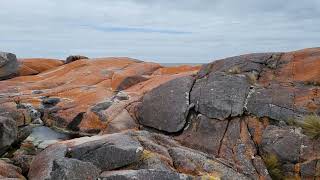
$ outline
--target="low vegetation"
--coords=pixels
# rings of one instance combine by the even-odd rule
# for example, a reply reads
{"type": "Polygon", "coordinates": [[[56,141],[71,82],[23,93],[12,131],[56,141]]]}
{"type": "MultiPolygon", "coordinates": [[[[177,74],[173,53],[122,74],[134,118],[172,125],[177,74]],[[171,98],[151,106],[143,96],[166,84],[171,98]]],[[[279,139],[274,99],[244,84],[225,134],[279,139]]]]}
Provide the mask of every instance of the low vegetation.
{"type": "Polygon", "coordinates": [[[272,178],[272,179],[276,180],[280,180],[284,179],[282,169],[281,171],[281,166],[276,156],[272,154],[267,155],[263,156],[263,159],[270,175],[272,178]]]}
{"type": "Polygon", "coordinates": [[[320,117],[317,115],[309,115],[304,118],[304,121],[299,125],[302,127],[304,134],[305,134],[310,137],[314,139],[316,139],[320,138],[320,117]]]}
{"type": "Polygon", "coordinates": [[[227,73],[232,74],[240,74],[241,72],[241,70],[239,66],[234,66],[228,70],[227,73]]]}

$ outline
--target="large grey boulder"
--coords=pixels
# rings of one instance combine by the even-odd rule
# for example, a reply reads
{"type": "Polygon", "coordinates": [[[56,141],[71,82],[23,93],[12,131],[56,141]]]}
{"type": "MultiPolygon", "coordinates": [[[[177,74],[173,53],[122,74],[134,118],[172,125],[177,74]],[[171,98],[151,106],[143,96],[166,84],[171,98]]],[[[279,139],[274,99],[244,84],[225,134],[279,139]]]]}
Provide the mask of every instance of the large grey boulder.
{"type": "Polygon", "coordinates": [[[196,105],[196,111],[210,118],[214,118],[216,119],[223,120],[229,117],[233,117],[237,116],[242,115],[244,111],[244,107],[246,100],[250,87],[249,83],[247,82],[247,78],[243,75],[230,75],[223,73],[220,72],[216,73],[211,73],[206,77],[197,80],[191,92],[191,102],[196,105]]]}
{"type": "Polygon", "coordinates": [[[70,180],[82,180],[84,179],[93,180],[98,178],[100,173],[100,169],[99,169],[91,163],[85,162],[75,159],[64,158],[62,159],[58,159],[53,162],[53,168],[51,174],[51,179],[54,180],[63,180],[61,179],[70,180]]]}
{"type": "Polygon", "coordinates": [[[112,170],[118,168],[137,162],[140,158],[143,152],[143,148],[138,141],[127,135],[123,134],[112,134],[110,135],[102,136],[95,140],[90,140],[82,143],[78,143],[77,145],[70,147],[68,153],[69,157],[81,160],[81,161],[90,162],[102,170],[112,170]]]}
{"type": "Polygon", "coordinates": [[[188,175],[168,171],[164,171],[148,169],[144,169],[140,170],[128,170],[112,171],[108,171],[104,172],[100,175],[100,179],[103,180],[190,180],[193,178],[190,176],[186,176],[188,175]]]}
{"type": "Polygon", "coordinates": [[[0,155],[2,155],[5,151],[17,138],[18,129],[16,123],[12,118],[0,116],[0,155]]]}
{"type": "Polygon", "coordinates": [[[142,104],[138,111],[138,117],[139,123],[145,126],[154,128],[159,130],[164,131],[171,133],[180,131],[184,127],[186,123],[186,118],[188,114],[190,106],[189,99],[189,93],[194,81],[194,78],[190,76],[175,79],[163,84],[147,93],[143,98],[142,104]]]}
{"type": "Polygon", "coordinates": [[[43,151],[34,158],[30,166],[30,169],[28,174],[28,178],[31,180],[48,179],[52,179],[51,177],[51,173],[53,169],[53,164],[55,160],[64,158],[67,152],[67,146],[64,144],[59,144],[59,143],[50,146],[43,151]]]}
{"type": "Polygon", "coordinates": [[[0,80],[3,80],[8,79],[18,74],[18,72],[19,64],[17,60],[16,55],[15,55],[11,53],[4,52],[0,52],[0,80]]]}
{"type": "Polygon", "coordinates": [[[269,88],[259,88],[253,89],[248,99],[246,107],[247,111],[259,117],[268,117],[275,120],[282,121],[289,121],[293,119],[299,119],[300,115],[298,114],[297,110],[294,106],[294,101],[295,95],[291,88],[282,87],[276,84],[272,84],[269,88]]]}

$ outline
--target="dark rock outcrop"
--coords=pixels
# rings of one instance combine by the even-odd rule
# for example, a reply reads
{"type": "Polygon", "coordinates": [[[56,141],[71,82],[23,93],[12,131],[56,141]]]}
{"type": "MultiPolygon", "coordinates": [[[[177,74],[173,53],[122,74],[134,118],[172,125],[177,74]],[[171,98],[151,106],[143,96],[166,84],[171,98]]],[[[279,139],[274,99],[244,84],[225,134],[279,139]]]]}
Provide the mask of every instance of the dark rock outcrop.
{"type": "Polygon", "coordinates": [[[5,150],[10,147],[12,143],[14,143],[17,139],[17,137],[18,129],[15,121],[11,118],[4,117],[0,116],[0,154],[1,156],[4,152],[5,154],[5,150]]]}
{"type": "Polygon", "coordinates": [[[143,98],[141,106],[138,113],[138,119],[140,124],[157,129],[163,131],[172,133],[182,130],[186,123],[186,119],[190,109],[189,94],[193,84],[194,78],[190,76],[186,76],[181,78],[175,79],[159,86],[146,94],[143,98]]]}
{"type": "Polygon", "coordinates": [[[103,136],[94,141],[90,141],[79,144],[69,148],[68,155],[69,157],[81,160],[86,162],[90,162],[102,170],[111,170],[125,166],[133,163],[138,161],[143,152],[143,148],[138,141],[129,136],[122,134],[113,134],[111,135],[103,136]]]}
{"type": "Polygon", "coordinates": [[[207,77],[197,80],[191,92],[191,102],[196,105],[196,111],[210,118],[213,118],[223,120],[229,117],[239,116],[243,114],[245,102],[249,91],[249,83],[244,75],[230,75],[222,73],[210,73],[207,77]]]}
{"type": "Polygon", "coordinates": [[[88,57],[79,55],[70,55],[70,56],[66,58],[65,64],[68,64],[75,61],[85,59],[90,59],[88,57]]]}
{"type": "Polygon", "coordinates": [[[12,54],[13,53],[0,52],[0,80],[3,80],[11,78],[17,75],[18,75],[19,64],[17,60],[16,55],[12,54]]]}
{"type": "Polygon", "coordinates": [[[76,180],[87,179],[91,179],[93,180],[98,178],[100,173],[100,169],[99,169],[91,163],[85,162],[80,161],[75,159],[63,158],[64,159],[60,159],[54,160],[51,175],[51,179],[54,180],[65,179],[76,180]]]}

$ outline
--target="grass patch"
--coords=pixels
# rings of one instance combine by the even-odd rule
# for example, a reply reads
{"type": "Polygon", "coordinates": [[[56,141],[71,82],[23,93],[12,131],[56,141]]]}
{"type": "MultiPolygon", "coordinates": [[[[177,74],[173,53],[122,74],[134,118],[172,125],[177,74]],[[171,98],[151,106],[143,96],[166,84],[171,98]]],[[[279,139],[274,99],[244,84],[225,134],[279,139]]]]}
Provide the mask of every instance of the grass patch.
{"type": "Polygon", "coordinates": [[[309,115],[305,117],[304,120],[300,125],[302,128],[303,129],[303,133],[312,138],[312,139],[316,139],[320,138],[320,117],[317,115],[309,115]]]}
{"type": "Polygon", "coordinates": [[[263,156],[263,159],[270,175],[272,179],[277,180],[281,180],[285,177],[283,177],[283,173],[281,169],[281,166],[276,156],[271,154],[263,156]]]}
{"type": "Polygon", "coordinates": [[[239,66],[235,66],[231,68],[227,71],[228,73],[229,74],[240,74],[241,72],[241,70],[239,66]]]}

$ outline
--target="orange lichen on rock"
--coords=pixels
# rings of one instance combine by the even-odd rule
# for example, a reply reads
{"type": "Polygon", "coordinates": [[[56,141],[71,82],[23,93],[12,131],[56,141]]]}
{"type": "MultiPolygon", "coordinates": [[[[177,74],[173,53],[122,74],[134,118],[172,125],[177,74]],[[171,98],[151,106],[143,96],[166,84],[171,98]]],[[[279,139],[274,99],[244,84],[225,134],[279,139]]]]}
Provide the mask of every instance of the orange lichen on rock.
{"type": "Polygon", "coordinates": [[[20,65],[19,70],[19,74],[20,76],[35,75],[40,73],[54,68],[60,66],[64,64],[63,61],[55,59],[34,58],[33,58],[31,59],[19,59],[20,65]]]}
{"type": "Polygon", "coordinates": [[[143,62],[135,59],[127,58],[110,58],[84,59],[65,64],[62,61],[49,59],[24,59],[20,60],[21,63],[20,76],[9,80],[0,82],[0,92],[5,94],[0,103],[11,102],[17,97],[22,104],[29,104],[38,109],[45,108],[44,115],[46,123],[61,128],[65,128],[73,131],[78,130],[85,132],[97,132],[106,128],[106,124],[110,122],[118,116],[131,103],[139,100],[144,93],[161,84],[167,81],[182,76],[179,74],[196,73],[197,68],[185,66],[176,68],[177,73],[173,73],[171,69],[172,75],[153,75],[155,71],[163,67],[156,63],[143,62]],[[127,92],[129,100],[113,100],[119,90],[127,92]],[[92,112],[93,107],[106,101],[111,101],[111,107],[100,108],[98,112],[92,112]],[[50,98],[58,99],[56,103],[52,104],[44,104],[44,100],[50,102],[50,98]],[[105,122],[96,114],[101,114],[107,118],[105,122]]]}

